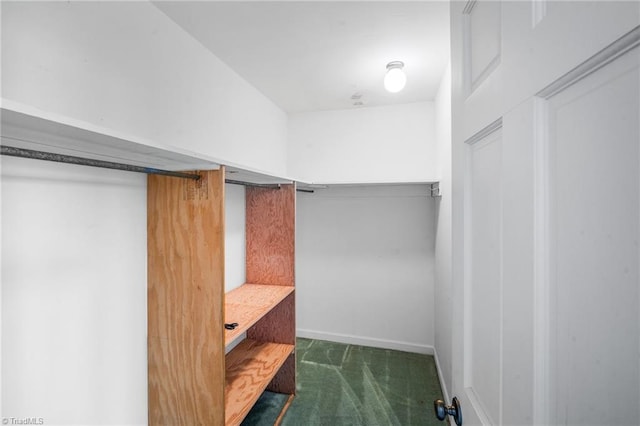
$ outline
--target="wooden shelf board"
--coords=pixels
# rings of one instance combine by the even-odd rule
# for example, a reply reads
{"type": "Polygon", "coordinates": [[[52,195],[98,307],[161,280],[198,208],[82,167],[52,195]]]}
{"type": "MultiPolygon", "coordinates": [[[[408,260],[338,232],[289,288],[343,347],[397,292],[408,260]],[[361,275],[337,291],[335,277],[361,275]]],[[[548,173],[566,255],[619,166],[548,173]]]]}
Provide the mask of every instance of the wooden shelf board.
{"type": "Polygon", "coordinates": [[[239,425],[246,416],[267,386],[294,350],[294,345],[264,342],[246,339],[230,352],[225,359],[226,374],[225,397],[225,425],[239,425]]]}
{"type": "Polygon", "coordinates": [[[152,141],[137,138],[88,123],[47,113],[2,99],[2,106],[0,110],[2,145],[66,155],[168,170],[205,170],[218,169],[220,165],[197,154],[180,148],[158,144],[152,141]]]}
{"type": "Polygon", "coordinates": [[[247,330],[295,290],[293,286],[268,285],[253,284],[247,283],[225,294],[225,323],[238,323],[239,325],[235,330],[225,330],[225,347],[247,330]]]}
{"type": "Polygon", "coordinates": [[[1,144],[19,148],[121,163],[175,171],[198,170],[216,170],[222,164],[228,165],[227,178],[255,183],[267,183],[288,184],[295,180],[291,177],[271,174],[268,170],[262,170],[231,162],[202,153],[185,149],[179,146],[148,139],[74,118],[42,110],[4,97],[0,97],[1,144]]]}

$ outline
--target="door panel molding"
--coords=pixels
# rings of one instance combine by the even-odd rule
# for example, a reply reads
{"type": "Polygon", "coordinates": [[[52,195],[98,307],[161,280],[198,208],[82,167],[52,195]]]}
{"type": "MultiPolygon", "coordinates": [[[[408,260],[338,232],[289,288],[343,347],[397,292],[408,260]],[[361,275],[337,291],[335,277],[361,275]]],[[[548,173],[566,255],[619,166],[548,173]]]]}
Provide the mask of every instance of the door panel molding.
{"type": "Polygon", "coordinates": [[[503,323],[502,236],[502,117],[487,126],[465,141],[466,149],[464,233],[465,244],[464,269],[464,332],[463,379],[465,394],[482,421],[487,424],[500,424],[502,415],[502,401],[503,323]],[[485,226],[474,228],[474,220],[480,220],[485,226]],[[500,264],[495,268],[482,266],[500,264]],[[486,244],[487,249],[479,249],[486,244]],[[476,281],[472,282],[472,277],[476,277],[476,281]]]}
{"type": "Polygon", "coordinates": [[[501,129],[503,125],[503,118],[501,117],[496,120],[479,131],[477,132],[466,140],[465,139],[465,144],[472,145],[482,140],[491,134],[501,129]]]}
{"type": "Polygon", "coordinates": [[[597,53],[564,75],[547,86],[536,94],[537,97],[544,99],[549,99],[574,84],[601,68],[632,49],[640,45],[640,26],[638,26],[597,53]]]}
{"type": "MultiPolygon", "coordinates": [[[[489,416],[486,410],[486,408],[483,404],[475,391],[472,387],[464,387],[465,395],[468,400],[471,404],[473,408],[474,412],[483,425],[494,425],[496,424],[489,416]]],[[[463,409],[463,416],[464,414],[464,407],[463,409]]]]}
{"type": "Polygon", "coordinates": [[[481,2],[476,0],[469,0],[462,11],[463,19],[464,61],[464,77],[467,97],[490,76],[500,63],[502,54],[501,3],[496,1],[481,2]]]}
{"type": "Polygon", "coordinates": [[[550,278],[549,266],[550,260],[550,223],[549,196],[550,189],[549,174],[549,131],[548,126],[549,108],[547,100],[535,97],[533,110],[534,118],[534,145],[533,149],[534,173],[533,191],[534,197],[534,228],[533,232],[534,250],[533,292],[534,296],[533,305],[534,321],[533,369],[534,373],[533,384],[533,425],[549,424],[549,404],[551,400],[549,386],[550,375],[549,366],[550,310],[549,306],[550,278]]]}
{"type": "Polygon", "coordinates": [[[547,12],[547,0],[532,0],[532,28],[534,28],[541,23],[546,16],[547,12]]]}
{"type": "MultiPolygon", "coordinates": [[[[556,244],[559,230],[554,219],[558,213],[554,204],[556,159],[555,146],[558,142],[556,132],[556,120],[569,120],[565,118],[555,118],[559,111],[567,115],[567,106],[575,102],[584,102],[604,88],[614,90],[617,80],[632,72],[637,72],[640,41],[640,26],[631,31],[605,48],[540,91],[534,99],[534,203],[535,207],[534,234],[535,255],[534,264],[534,411],[533,424],[554,424],[567,421],[558,417],[556,403],[566,399],[564,395],[557,394],[557,384],[553,368],[563,369],[554,355],[558,339],[568,336],[559,336],[553,327],[558,325],[557,315],[562,308],[557,300],[560,291],[568,292],[570,284],[563,290],[558,288],[556,259],[558,255],[556,244]],[[574,90],[575,86],[583,81],[587,84],[580,90],[574,90]],[[606,70],[608,74],[599,74],[606,70]]],[[[602,321],[611,320],[612,311],[602,311],[602,321]]],[[[602,125],[612,126],[608,120],[604,119],[602,125]]],[[[565,168],[571,163],[565,158],[565,168]]],[[[606,180],[610,176],[605,173],[602,178],[606,180]]],[[[602,171],[594,170],[592,174],[596,175],[602,171]]],[[[636,331],[640,328],[636,317],[636,331]]],[[[587,354],[581,362],[588,362],[587,354]]],[[[565,406],[568,417],[570,409],[565,406]]],[[[628,374],[634,374],[632,367],[628,374]]],[[[636,299],[636,311],[639,303],[636,299]]],[[[594,197],[599,194],[594,190],[594,197]]],[[[597,417],[597,409],[593,415],[597,417]]],[[[619,412],[623,410],[610,410],[619,412]]]]}

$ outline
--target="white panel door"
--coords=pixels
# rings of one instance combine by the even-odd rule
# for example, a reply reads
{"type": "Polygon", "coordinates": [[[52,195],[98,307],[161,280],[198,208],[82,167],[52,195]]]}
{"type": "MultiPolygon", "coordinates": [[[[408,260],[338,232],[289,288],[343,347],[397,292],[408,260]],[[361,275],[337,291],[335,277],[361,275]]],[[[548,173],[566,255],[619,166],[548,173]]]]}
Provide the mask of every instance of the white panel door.
{"type": "Polygon", "coordinates": [[[552,2],[536,0],[516,2],[451,2],[452,59],[453,177],[453,388],[449,393],[461,401],[464,425],[640,425],[640,121],[640,2],[552,2]]]}
{"type": "Polygon", "coordinates": [[[548,143],[548,169],[549,243],[549,353],[550,419],[553,424],[574,425],[631,425],[640,423],[640,344],[638,270],[640,231],[639,104],[640,90],[639,53],[637,47],[550,97],[542,106],[547,119],[547,129],[540,143],[548,143]]]}

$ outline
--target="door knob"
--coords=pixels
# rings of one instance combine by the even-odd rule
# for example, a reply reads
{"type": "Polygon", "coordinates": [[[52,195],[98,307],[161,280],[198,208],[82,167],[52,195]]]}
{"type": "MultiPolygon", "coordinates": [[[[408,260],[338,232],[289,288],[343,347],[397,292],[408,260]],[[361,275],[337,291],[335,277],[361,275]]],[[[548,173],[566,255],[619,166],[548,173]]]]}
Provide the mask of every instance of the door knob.
{"type": "Polygon", "coordinates": [[[460,404],[457,397],[453,397],[451,405],[447,406],[444,401],[440,400],[434,400],[434,408],[436,416],[442,422],[448,414],[453,418],[457,426],[461,426],[463,422],[462,416],[462,412],[460,404]]]}

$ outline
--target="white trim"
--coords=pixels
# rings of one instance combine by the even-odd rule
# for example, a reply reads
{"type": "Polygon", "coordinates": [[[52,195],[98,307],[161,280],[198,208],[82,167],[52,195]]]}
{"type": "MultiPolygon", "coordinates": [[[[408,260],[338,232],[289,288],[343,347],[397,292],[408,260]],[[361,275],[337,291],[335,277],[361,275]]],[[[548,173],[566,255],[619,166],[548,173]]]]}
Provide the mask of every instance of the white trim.
{"type": "MultiPolygon", "coordinates": [[[[2,335],[2,328],[0,325],[0,366],[5,365],[2,361],[3,355],[2,344],[3,340],[2,335]]],[[[5,413],[2,409],[3,404],[2,403],[3,400],[2,395],[2,386],[0,386],[0,415],[5,414],[5,413]]],[[[2,295],[4,286],[0,285],[0,314],[1,314],[3,303],[3,297],[2,295]]],[[[1,217],[1,212],[3,212],[2,203],[3,198],[2,195],[2,189],[3,185],[0,185],[0,219],[1,217]]],[[[2,251],[2,244],[0,244],[0,270],[2,270],[2,258],[3,260],[2,251]]],[[[2,368],[0,368],[0,383],[4,383],[2,380],[2,368]]],[[[0,225],[0,241],[4,241],[2,238],[2,228],[0,225]]],[[[0,161],[0,176],[2,176],[2,161],[0,161]]],[[[1,16],[1,6],[0,8],[0,18],[1,16]]],[[[0,70],[0,76],[1,74],[1,68],[0,70]]],[[[146,314],[144,318],[147,318],[146,314]]],[[[145,307],[147,306],[145,303],[145,307]]]]}
{"type": "Polygon", "coordinates": [[[503,191],[502,180],[496,183],[495,189],[500,191],[500,202],[499,211],[500,219],[499,242],[499,304],[499,358],[498,387],[499,397],[496,418],[491,417],[488,410],[483,401],[474,389],[473,376],[473,366],[474,348],[472,323],[473,319],[473,303],[472,296],[473,264],[474,260],[472,255],[473,215],[474,206],[473,195],[475,183],[472,178],[472,174],[474,167],[474,153],[494,143],[500,143],[500,163],[502,168],[503,160],[503,138],[501,133],[503,125],[502,116],[479,131],[465,141],[466,146],[465,155],[464,214],[464,277],[463,328],[464,332],[463,341],[463,384],[466,394],[483,424],[502,424],[503,398],[504,325],[504,303],[503,256],[504,258],[502,217],[503,207],[503,191]]]}
{"type": "Polygon", "coordinates": [[[437,352],[434,346],[434,352],[433,354],[435,362],[436,368],[441,389],[443,396],[443,400],[446,402],[450,401],[449,393],[446,384],[437,352]]]}
{"type": "MultiPolygon", "coordinates": [[[[493,420],[489,415],[484,405],[473,388],[469,387],[464,389],[467,398],[471,404],[473,412],[476,414],[482,425],[494,425],[496,424],[493,420]]],[[[464,407],[463,409],[463,417],[464,415],[464,407]]]]}
{"type": "Polygon", "coordinates": [[[476,4],[476,0],[468,0],[464,8],[462,13],[467,15],[471,13],[476,4]]]}
{"type": "MultiPolygon", "coordinates": [[[[472,53],[473,47],[470,28],[471,26],[472,12],[477,3],[477,0],[471,0],[467,2],[462,13],[463,25],[463,73],[464,77],[463,86],[463,92],[467,98],[497,69],[501,62],[502,50],[502,26],[498,27],[499,35],[499,43],[496,55],[491,60],[487,66],[479,73],[474,80],[473,75],[472,53]]],[[[500,17],[499,21],[502,22],[502,6],[500,3],[500,17]]]]}
{"type": "Polygon", "coordinates": [[[503,127],[503,118],[501,117],[496,120],[485,127],[467,139],[463,142],[468,145],[472,145],[485,138],[491,134],[499,130],[503,127]]]}
{"type": "Polygon", "coordinates": [[[317,331],[302,329],[296,329],[296,336],[298,337],[329,341],[340,343],[351,344],[363,346],[382,348],[422,354],[433,355],[435,351],[433,345],[420,344],[382,339],[368,337],[354,336],[345,334],[317,331]]]}
{"type": "Polygon", "coordinates": [[[501,63],[502,59],[499,52],[476,78],[475,80],[471,80],[473,76],[469,75],[470,83],[470,91],[469,95],[475,91],[498,67],[501,63]]]}
{"type": "Polygon", "coordinates": [[[546,17],[547,11],[547,0],[532,0],[532,30],[546,17]]]}
{"type": "Polygon", "coordinates": [[[465,99],[471,95],[472,91],[472,87],[471,80],[472,82],[471,69],[471,46],[470,21],[471,17],[470,15],[471,11],[475,5],[475,0],[471,0],[467,4],[462,14],[462,88],[462,92],[465,99]]]}
{"type": "Polygon", "coordinates": [[[534,98],[534,237],[534,278],[533,282],[534,326],[533,364],[534,372],[533,395],[533,424],[537,425],[548,424],[550,420],[549,413],[550,398],[549,393],[550,380],[549,353],[550,325],[550,278],[549,273],[550,249],[550,216],[549,205],[551,193],[550,182],[548,110],[548,102],[540,98],[534,98]]]}
{"type": "Polygon", "coordinates": [[[462,264],[463,271],[462,286],[462,316],[461,320],[462,324],[462,348],[461,346],[462,358],[462,387],[466,389],[472,385],[472,367],[473,349],[471,335],[471,318],[472,314],[471,310],[472,302],[471,281],[472,263],[471,249],[472,221],[473,208],[472,201],[473,181],[471,177],[472,161],[472,154],[473,144],[478,141],[475,140],[466,144],[464,151],[464,161],[463,212],[463,247],[462,251],[463,255],[462,264]]]}
{"type": "Polygon", "coordinates": [[[581,80],[640,44],[640,25],[633,29],[582,63],[547,86],[535,95],[544,99],[549,99],[558,93],[581,80]]]}
{"type": "Polygon", "coordinates": [[[504,402],[504,332],[504,259],[505,256],[504,249],[504,178],[505,174],[504,169],[504,145],[503,134],[499,133],[500,153],[500,181],[495,183],[496,187],[500,191],[499,222],[499,302],[499,380],[498,387],[499,391],[498,412],[498,424],[503,426],[504,402]]]}

